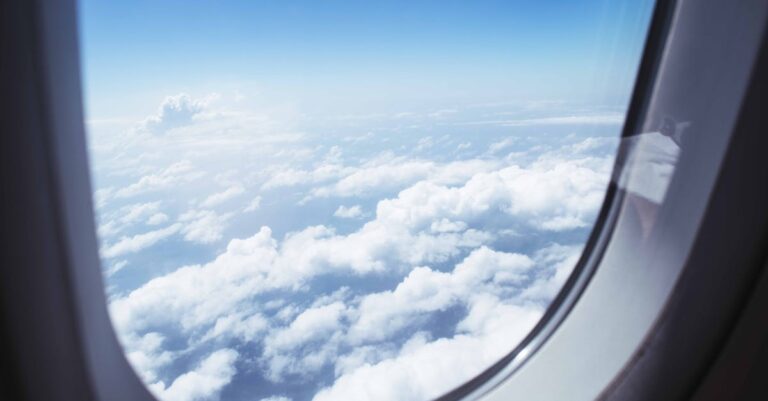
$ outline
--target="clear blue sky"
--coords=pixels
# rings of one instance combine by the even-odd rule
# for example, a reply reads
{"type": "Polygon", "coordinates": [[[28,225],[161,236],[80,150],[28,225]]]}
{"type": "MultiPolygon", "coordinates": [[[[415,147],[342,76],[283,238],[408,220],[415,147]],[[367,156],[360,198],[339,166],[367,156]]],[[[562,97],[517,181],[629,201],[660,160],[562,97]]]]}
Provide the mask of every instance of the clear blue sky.
{"type": "Polygon", "coordinates": [[[104,118],[140,114],[166,95],[186,91],[255,90],[278,94],[299,102],[336,104],[341,108],[367,100],[375,104],[421,104],[443,101],[482,102],[533,99],[606,103],[625,98],[639,45],[638,14],[647,19],[650,2],[584,0],[526,1],[265,1],[131,1],[81,0],[80,7],[86,96],[90,116],[104,118]]]}

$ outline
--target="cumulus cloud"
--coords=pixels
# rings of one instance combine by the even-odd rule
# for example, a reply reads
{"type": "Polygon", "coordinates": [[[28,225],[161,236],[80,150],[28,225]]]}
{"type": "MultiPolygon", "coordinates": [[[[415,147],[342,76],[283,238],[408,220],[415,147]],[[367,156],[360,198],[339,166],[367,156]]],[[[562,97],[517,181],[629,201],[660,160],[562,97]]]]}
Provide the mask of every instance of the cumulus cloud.
{"type": "Polygon", "coordinates": [[[124,223],[133,223],[139,220],[144,218],[149,215],[155,213],[158,209],[160,205],[159,201],[155,202],[140,203],[128,206],[123,209],[127,212],[122,216],[121,221],[124,223]]]}
{"type": "Polygon", "coordinates": [[[376,363],[366,363],[355,369],[338,377],[331,386],[321,390],[312,399],[318,401],[348,399],[362,399],[376,401],[403,401],[433,399],[450,390],[458,384],[467,381],[497,360],[528,333],[541,315],[541,310],[497,303],[493,311],[493,322],[486,323],[494,329],[481,332],[475,335],[459,334],[452,337],[429,340],[429,336],[422,334],[415,335],[401,350],[395,357],[382,360],[376,363]]]}
{"type": "Polygon", "coordinates": [[[330,337],[339,337],[343,328],[342,320],[346,311],[345,305],[341,302],[335,302],[330,304],[310,308],[302,312],[286,327],[272,331],[264,340],[264,350],[262,358],[267,361],[267,378],[278,382],[286,374],[300,374],[317,371],[336,355],[335,340],[330,337]],[[296,349],[308,346],[312,347],[311,351],[304,353],[299,359],[293,355],[296,349]]]}
{"type": "Polygon", "coordinates": [[[357,218],[362,216],[362,209],[360,205],[355,205],[348,207],[341,204],[334,213],[335,217],[350,219],[357,218]]]}
{"type": "Polygon", "coordinates": [[[178,232],[183,227],[179,224],[175,224],[164,228],[147,232],[142,234],[138,234],[130,237],[123,237],[115,243],[102,247],[101,254],[102,258],[112,258],[130,253],[134,253],[149,247],[169,237],[178,232]]]}
{"type": "Polygon", "coordinates": [[[161,104],[156,114],[149,117],[142,123],[142,128],[154,134],[162,134],[174,128],[190,125],[195,119],[205,108],[210,100],[210,98],[200,99],[194,99],[187,94],[183,93],[166,97],[161,104]]]}
{"type": "Polygon", "coordinates": [[[539,160],[526,168],[515,165],[491,172],[476,174],[460,188],[423,181],[399,193],[397,198],[380,201],[377,207],[377,219],[387,224],[396,224],[414,229],[430,225],[442,218],[465,222],[471,225],[479,224],[489,218],[506,218],[509,223],[523,222],[530,228],[558,231],[586,226],[590,224],[604,196],[610,164],[609,160],[580,159],[574,160],[539,160]]]}
{"type": "Polygon", "coordinates": [[[246,212],[252,212],[257,210],[261,207],[261,203],[262,199],[261,196],[257,196],[245,207],[243,211],[246,212]]]}
{"type": "Polygon", "coordinates": [[[114,236],[127,228],[140,222],[144,222],[148,225],[158,225],[167,221],[167,216],[160,212],[159,213],[160,201],[153,202],[137,203],[124,206],[115,212],[101,216],[101,220],[106,220],[98,226],[99,235],[103,238],[114,236]]]}
{"type": "Polygon", "coordinates": [[[218,394],[224,386],[228,384],[236,373],[235,363],[239,355],[234,349],[222,349],[212,353],[203,360],[196,369],[181,375],[174,380],[167,388],[162,381],[150,385],[150,389],[160,398],[167,401],[194,401],[219,400],[218,394]]]}
{"type": "Polygon", "coordinates": [[[243,193],[244,193],[245,189],[240,185],[234,185],[225,189],[224,191],[215,193],[207,197],[201,204],[202,207],[208,208],[216,206],[229,200],[234,198],[243,193]]]}
{"type": "Polygon", "coordinates": [[[218,241],[222,238],[224,229],[225,229],[227,220],[232,216],[231,213],[225,214],[219,214],[210,210],[190,210],[179,217],[181,228],[185,240],[205,244],[209,244],[218,241]]]}
{"type": "Polygon", "coordinates": [[[289,168],[280,170],[276,172],[262,185],[262,189],[270,189],[293,186],[302,184],[319,183],[331,180],[345,175],[352,171],[352,169],[339,164],[331,163],[323,163],[310,170],[293,169],[289,168]]]}
{"type": "Polygon", "coordinates": [[[512,145],[516,142],[516,138],[505,138],[505,139],[495,142],[490,145],[488,149],[488,152],[492,154],[498,153],[500,151],[507,148],[512,145]]]}
{"type": "Polygon", "coordinates": [[[445,309],[457,303],[467,300],[488,282],[495,288],[500,284],[510,284],[521,279],[521,273],[531,267],[534,263],[525,255],[496,252],[484,246],[475,250],[450,273],[436,271],[426,267],[417,267],[392,291],[368,295],[362,300],[358,311],[359,317],[350,328],[350,340],[359,343],[373,339],[378,340],[385,338],[404,326],[410,324],[415,317],[427,313],[445,309]]]}
{"type": "MultiPolygon", "coordinates": [[[[524,278],[524,274],[535,267],[534,261],[523,255],[502,253],[485,248],[480,248],[455,267],[452,273],[437,272],[428,268],[416,268],[394,291],[369,295],[360,303],[358,320],[350,327],[350,338],[357,339],[355,329],[362,321],[367,327],[367,339],[378,338],[383,331],[391,330],[393,323],[417,314],[444,308],[453,303],[465,304],[467,313],[457,325],[454,336],[432,340],[428,333],[416,332],[396,353],[377,360],[364,360],[340,370],[333,384],[317,393],[313,400],[364,399],[388,401],[432,399],[474,376],[506,353],[527,334],[543,313],[544,304],[532,302],[529,298],[507,292],[518,287],[509,285],[524,278]]],[[[545,270],[552,270],[543,266],[537,266],[545,270]]]]}
{"type": "Polygon", "coordinates": [[[146,223],[149,225],[159,225],[164,223],[168,221],[169,217],[164,213],[160,212],[152,214],[147,220],[146,223]]]}
{"type": "Polygon", "coordinates": [[[478,159],[464,160],[441,164],[426,160],[410,159],[383,155],[357,168],[353,169],[333,184],[319,187],[312,190],[306,200],[314,198],[366,196],[375,193],[384,193],[401,189],[419,181],[426,180],[441,184],[452,185],[460,184],[479,172],[492,171],[498,167],[498,162],[478,159]]]}
{"type": "Polygon", "coordinates": [[[122,269],[128,265],[128,261],[126,260],[121,260],[117,262],[116,262],[106,269],[104,273],[107,277],[111,276],[122,270],[122,269]]]}
{"type": "MultiPolygon", "coordinates": [[[[218,368],[203,369],[206,359],[186,374],[170,379],[162,375],[184,355],[209,353],[218,348],[244,346],[260,351],[248,360],[261,375],[276,383],[309,378],[316,374],[332,374],[335,380],[317,394],[316,399],[363,399],[400,400],[432,398],[482,370],[506,352],[531,328],[569,273],[581,247],[546,244],[525,254],[498,250],[499,236],[514,233],[578,230],[589,225],[602,201],[612,160],[583,154],[601,144],[582,143],[566,151],[552,151],[525,163],[473,160],[443,163],[387,156],[357,167],[341,166],[341,156],[330,154],[324,164],[334,168],[315,176],[308,170],[265,186],[274,188],[303,180],[321,185],[313,189],[315,196],[360,196],[387,184],[397,192],[377,202],[373,215],[353,230],[341,233],[328,225],[313,225],[277,236],[266,226],[250,237],[229,240],[224,251],[207,263],[184,266],[113,298],[109,310],[132,362],[148,382],[155,382],[160,397],[214,397],[232,376],[225,367],[234,365],[237,356],[216,359],[218,368]],[[386,288],[342,290],[326,295],[312,286],[335,279],[396,283],[386,288]],[[426,323],[441,313],[453,316],[445,333],[425,332],[426,323]],[[183,339],[171,352],[165,348],[166,338],[183,339]],[[378,184],[368,188],[366,177],[378,184]],[[192,386],[192,381],[210,385],[192,386]]],[[[227,221],[234,215],[195,208],[182,214],[165,235],[179,234],[189,241],[210,245],[222,240],[227,221]]],[[[149,246],[165,237],[153,233],[126,238],[102,249],[111,258],[149,246]]],[[[213,205],[243,193],[233,186],[209,196],[213,205]]],[[[362,217],[361,205],[338,207],[336,217],[362,217]]],[[[257,209],[262,201],[257,196],[244,210],[257,209]]]]}
{"type": "Polygon", "coordinates": [[[173,164],[166,168],[156,173],[146,175],[142,177],[137,181],[127,186],[116,191],[115,196],[119,198],[124,198],[134,196],[155,190],[167,188],[180,182],[190,182],[201,175],[195,172],[191,162],[184,160],[173,164]]]}
{"type": "MultiPolygon", "coordinates": [[[[393,341],[408,328],[412,330],[424,326],[424,320],[436,312],[459,306],[468,311],[464,317],[456,326],[456,337],[439,348],[446,353],[454,346],[457,352],[486,352],[485,364],[510,350],[518,337],[524,335],[543,311],[544,304],[518,291],[521,283],[531,275],[539,278],[542,285],[553,280],[552,266],[545,264],[540,265],[524,255],[499,252],[483,246],[470,254],[450,272],[443,272],[423,266],[413,269],[394,290],[374,293],[308,310],[309,324],[303,313],[286,328],[273,330],[266,339],[267,348],[262,358],[266,363],[268,375],[272,380],[279,380],[286,375],[315,373],[324,366],[333,365],[337,376],[344,379],[358,370],[388,360],[397,359],[398,351],[392,349],[393,341]],[[492,339],[487,334],[501,330],[509,336],[513,331],[516,336],[492,338],[497,343],[482,345],[492,339]],[[305,329],[298,335],[284,337],[287,331],[299,325],[305,329]]],[[[480,371],[477,366],[469,366],[463,374],[468,378],[480,371]]],[[[430,387],[429,383],[420,383],[418,375],[408,379],[412,384],[430,387]]],[[[403,345],[404,350],[414,350],[422,345],[403,345]]]]}
{"type": "Polygon", "coordinates": [[[466,142],[458,144],[456,150],[459,151],[460,151],[468,149],[472,146],[472,143],[470,142],[466,142]]]}
{"type": "Polygon", "coordinates": [[[390,161],[380,164],[364,166],[345,176],[332,186],[319,188],[312,191],[312,197],[320,197],[337,196],[344,197],[364,195],[368,192],[374,190],[378,191],[397,188],[403,185],[420,180],[429,174],[434,167],[434,163],[427,161],[417,161],[390,161]]]}
{"type": "Polygon", "coordinates": [[[622,113],[613,113],[609,114],[596,114],[574,115],[555,116],[547,117],[484,121],[469,123],[469,125],[499,125],[509,127],[517,127],[547,125],[621,125],[624,121],[625,115],[622,113]]]}

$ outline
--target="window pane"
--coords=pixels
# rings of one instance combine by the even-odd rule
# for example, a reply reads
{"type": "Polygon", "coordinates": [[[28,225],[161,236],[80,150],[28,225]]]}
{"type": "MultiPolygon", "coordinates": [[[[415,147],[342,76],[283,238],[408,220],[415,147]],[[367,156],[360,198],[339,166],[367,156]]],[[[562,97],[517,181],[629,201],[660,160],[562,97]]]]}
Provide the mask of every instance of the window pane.
{"type": "Polygon", "coordinates": [[[346,2],[332,1],[112,2],[80,1],[81,36],[88,133],[100,247],[111,318],[130,362],[151,390],[162,400],[429,400],[463,384],[511,351],[536,323],[576,263],[605,194],[652,7],[651,1],[436,1],[346,2]]]}

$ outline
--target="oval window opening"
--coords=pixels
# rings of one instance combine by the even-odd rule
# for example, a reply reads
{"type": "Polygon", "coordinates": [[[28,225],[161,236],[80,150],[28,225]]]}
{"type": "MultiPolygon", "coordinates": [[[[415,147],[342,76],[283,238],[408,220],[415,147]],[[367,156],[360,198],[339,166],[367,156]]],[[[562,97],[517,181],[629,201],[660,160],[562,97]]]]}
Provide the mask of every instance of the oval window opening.
{"type": "Polygon", "coordinates": [[[346,2],[108,2],[81,0],[79,9],[90,159],[104,279],[113,325],[132,367],[160,400],[292,401],[307,400],[426,400],[438,397],[468,381],[509,353],[533,328],[570,273],[589,234],[606,192],[653,2],[610,1],[346,2]]]}

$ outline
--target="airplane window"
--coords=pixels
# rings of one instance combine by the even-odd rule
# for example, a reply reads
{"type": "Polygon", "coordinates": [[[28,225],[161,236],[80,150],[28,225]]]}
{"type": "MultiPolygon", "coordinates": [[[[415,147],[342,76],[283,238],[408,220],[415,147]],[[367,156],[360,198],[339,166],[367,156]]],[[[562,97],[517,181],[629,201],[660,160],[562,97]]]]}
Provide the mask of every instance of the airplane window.
{"type": "MultiPolygon", "coordinates": [[[[111,319],[129,362],[155,396],[164,401],[189,400],[426,400],[438,397],[468,381],[509,353],[534,327],[570,273],[593,226],[609,182],[653,4],[650,0],[345,2],[338,1],[110,2],[83,0],[78,4],[89,153],[105,286],[111,319]]],[[[636,198],[642,228],[652,224],[654,207],[663,197],[685,123],[668,119],[656,130],[620,143],[633,149],[632,167],[614,179],[636,198]]]]}

